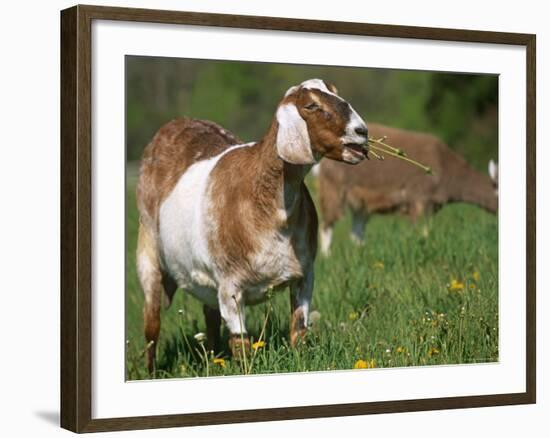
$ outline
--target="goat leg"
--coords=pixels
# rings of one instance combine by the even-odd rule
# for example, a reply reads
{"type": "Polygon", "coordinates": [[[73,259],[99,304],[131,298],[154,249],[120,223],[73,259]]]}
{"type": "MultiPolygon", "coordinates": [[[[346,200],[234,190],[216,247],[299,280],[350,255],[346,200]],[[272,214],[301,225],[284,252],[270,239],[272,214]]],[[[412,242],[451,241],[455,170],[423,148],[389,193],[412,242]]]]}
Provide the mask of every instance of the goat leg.
{"type": "Polygon", "coordinates": [[[295,347],[298,343],[301,340],[305,337],[307,330],[309,311],[313,289],[313,267],[308,267],[305,277],[295,282],[290,285],[291,314],[290,333],[290,340],[291,346],[295,347]]]}

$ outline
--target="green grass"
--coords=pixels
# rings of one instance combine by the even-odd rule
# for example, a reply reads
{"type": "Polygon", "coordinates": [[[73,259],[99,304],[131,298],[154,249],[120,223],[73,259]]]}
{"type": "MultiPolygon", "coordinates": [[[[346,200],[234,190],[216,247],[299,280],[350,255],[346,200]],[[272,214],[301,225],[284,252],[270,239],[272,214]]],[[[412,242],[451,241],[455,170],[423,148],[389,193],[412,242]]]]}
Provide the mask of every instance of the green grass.
{"type": "MultiPolygon", "coordinates": [[[[497,217],[468,204],[447,205],[429,221],[429,237],[423,238],[423,223],[412,225],[407,219],[394,215],[374,216],[366,227],[366,245],[359,247],[353,245],[348,238],[350,227],[349,217],[336,225],[331,256],[325,259],[319,256],[315,268],[315,285],[312,308],[318,314],[302,346],[295,349],[289,347],[288,335],[289,317],[289,299],[287,290],[277,293],[266,303],[247,308],[247,328],[254,341],[259,337],[268,307],[272,306],[265,332],[265,346],[256,351],[252,373],[271,373],[350,369],[360,360],[377,367],[392,367],[488,362],[498,361],[498,224],[497,217]]],[[[201,303],[186,293],[178,291],[170,308],[163,311],[157,358],[157,378],[244,374],[243,365],[224,352],[218,354],[225,366],[213,362],[213,356],[203,352],[194,335],[205,330],[201,303]]],[[[135,177],[129,174],[127,192],[126,334],[127,338],[127,375],[130,380],[148,378],[144,363],[145,342],[142,332],[142,315],[143,295],[136,275],[135,256],[138,217],[135,205],[135,177]]],[[[227,333],[223,329],[223,341],[227,342],[227,333]]]]}

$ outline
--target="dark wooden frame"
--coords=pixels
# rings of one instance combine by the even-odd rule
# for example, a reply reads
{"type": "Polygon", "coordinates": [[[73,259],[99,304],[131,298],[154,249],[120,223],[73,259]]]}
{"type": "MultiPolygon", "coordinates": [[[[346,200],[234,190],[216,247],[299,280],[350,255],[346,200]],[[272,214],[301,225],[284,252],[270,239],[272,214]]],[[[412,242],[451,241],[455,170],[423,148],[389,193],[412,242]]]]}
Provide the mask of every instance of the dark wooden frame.
{"type": "Polygon", "coordinates": [[[265,17],[88,6],[76,6],[61,12],[61,427],[77,432],[87,432],[294,419],[341,416],[536,403],[536,332],[535,231],[536,204],[535,195],[535,142],[536,80],[535,73],[536,35],[525,34],[339,22],[265,17]],[[92,159],[91,152],[91,20],[113,20],[277,30],[339,34],[519,45],[526,47],[527,157],[527,278],[526,291],[527,309],[526,332],[526,392],[505,394],[297,407],[189,414],[92,419],[92,380],[91,249],[92,245],[91,200],[92,159]]]}

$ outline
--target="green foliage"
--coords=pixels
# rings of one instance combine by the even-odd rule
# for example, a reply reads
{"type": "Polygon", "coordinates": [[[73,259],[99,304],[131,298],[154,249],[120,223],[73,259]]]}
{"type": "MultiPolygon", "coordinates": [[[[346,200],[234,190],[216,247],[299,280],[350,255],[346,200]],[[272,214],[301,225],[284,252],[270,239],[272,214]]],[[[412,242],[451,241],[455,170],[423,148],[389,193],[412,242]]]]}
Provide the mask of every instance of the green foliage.
{"type": "MultiPolygon", "coordinates": [[[[445,207],[427,223],[412,224],[400,216],[375,216],[367,225],[366,246],[356,247],[349,240],[350,218],[340,222],[335,229],[334,243],[331,258],[318,258],[315,269],[316,277],[312,310],[319,313],[318,320],[314,322],[303,346],[297,349],[289,348],[288,336],[289,316],[288,291],[277,292],[269,303],[247,308],[247,325],[253,340],[258,340],[269,304],[274,307],[267,324],[264,348],[258,349],[254,362],[253,373],[275,373],[351,369],[360,359],[370,366],[386,367],[489,362],[498,361],[498,229],[496,217],[476,207],[460,204],[445,207]],[[422,232],[425,225],[429,225],[430,235],[425,239],[422,232]]],[[[224,362],[214,363],[214,355],[204,354],[193,335],[205,331],[201,304],[188,294],[178,290],[170,309],[163,311],[157,377],[182,377],[243,374],[242,366],[224,351],[216,356],[224,362]]],[[[145,345],[142,329],[143,296],[137,279],[135,267],[135,248],[137,236],[137,215],[134,192],[135,177],[130,177],[127,193],[127,211],[126,334],[128,342],[127,367],[129,379],[147,378],[143,356],[145,345]]],[[[223,342],[228,342],[225,330],[223,342]]]]}
{"type": "Polygon", "coordinates": [[[246,142],[261,138],[268,128],[278,102],[289,87],[310,78],[321,78],[333,83],[338,87],[340,95],[350,102],[366,121],[381,122],[392,126],[435,133],[441,137],[476,167],[485,171],[489,158],[497,159],[498,123],[497,101],[498,95],[498,77],[490,75],[456,74],[398,70],[220,61],[128,56],[126,60],[127,86],[127,155],[129,160],[139,160],[143,149],[160,127],[173,118],[184,116],[213,120],[236,134],[246,142]]]}

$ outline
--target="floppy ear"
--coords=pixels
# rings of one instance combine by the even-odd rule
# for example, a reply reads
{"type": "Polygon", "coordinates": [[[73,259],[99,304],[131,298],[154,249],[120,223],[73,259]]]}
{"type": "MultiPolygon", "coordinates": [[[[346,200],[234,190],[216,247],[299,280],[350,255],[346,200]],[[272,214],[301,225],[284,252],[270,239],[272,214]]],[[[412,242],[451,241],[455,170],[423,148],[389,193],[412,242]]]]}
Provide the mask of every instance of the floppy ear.
{"type": "Polygon", "coordinates": [[[288,103],[280,106],[276,113],[276,117],[279,125],[277,134],[276,143],[277,151],[280,158],[289,163],[302,165],[309,164],[313,164],[316,162],[312,151],[306,123],[300,115],[295,105],[288,103]]]}
{"type": "Polygon", "coordinates": [[[299,89],[299,86],[297,85],[295,86],[293,86],[288,89],[285,94],[284,97],[286,97],[291,94],[295,92],[299,89]]]}
{"type": "Polygon", "coordinates": [[[328,90],[333,93],[337,95],[338,95],[338,90],[335,85],[329,82],[325,81],[323,81],[328,90]]]}

